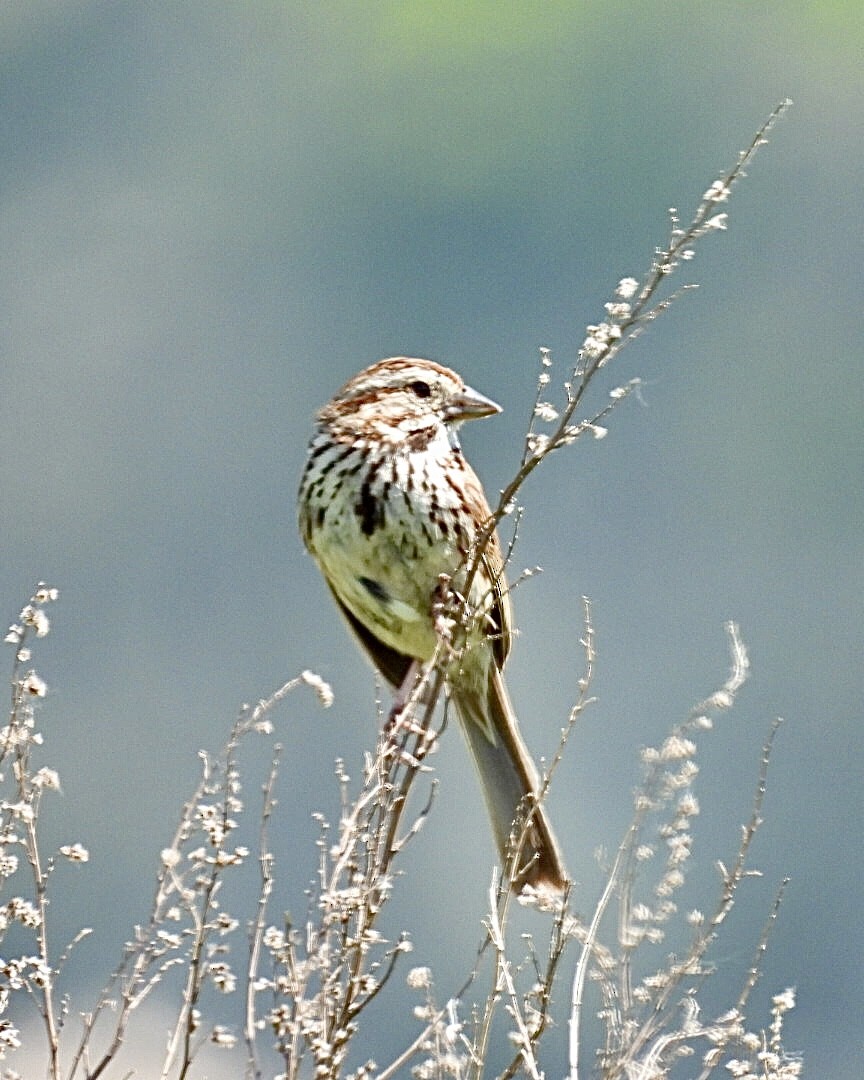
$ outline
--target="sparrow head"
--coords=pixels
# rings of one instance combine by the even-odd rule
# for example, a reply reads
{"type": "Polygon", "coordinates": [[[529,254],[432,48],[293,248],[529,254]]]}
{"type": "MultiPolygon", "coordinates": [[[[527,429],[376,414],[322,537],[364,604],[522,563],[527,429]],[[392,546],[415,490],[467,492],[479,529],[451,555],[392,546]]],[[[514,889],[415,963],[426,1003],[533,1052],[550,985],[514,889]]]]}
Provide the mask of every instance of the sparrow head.
{"type": "Polygon", "coordinates": [[[350,431],[356,438],[365,432],[393,443],[431,439],[445,431],[449,436],[463,421],[491,415],[501,411],[500,406],[465,384],[454,371],[429,360],[397,357],[383,360],[365,369],[351,379],[318,414],[319,423],[333,429],[350,431]]]}

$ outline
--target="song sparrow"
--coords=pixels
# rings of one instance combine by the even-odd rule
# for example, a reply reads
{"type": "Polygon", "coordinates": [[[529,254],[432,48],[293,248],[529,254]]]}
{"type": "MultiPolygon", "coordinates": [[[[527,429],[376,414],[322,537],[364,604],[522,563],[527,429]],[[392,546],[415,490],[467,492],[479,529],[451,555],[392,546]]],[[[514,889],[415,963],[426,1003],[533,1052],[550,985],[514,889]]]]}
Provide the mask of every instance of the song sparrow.
{"type": "MultiPolygon", "coordinates": [[[[386,679],[396,688],[415,678],[418,662],[429,662],[436,648],[437,636],[432,610],[441,575],[455,575],[471,557],[473,542],[491,514],[479,481],[463,456],[455,431],[463,421],[498,413],[501,407],[465,385],[456,373],[431,361],[398,357],[377,362],[351,379],[319,413],[299,491],[300,532],[354,633],[386,679]]],[[[544,809],[536,804],[539,776],[519,731],[502,675],[511,637],[510,603],[498,538],[493,534],[485,545],[467,602],[476,614],[459,659],[447,668],[447,684],[481,780],[496,843],[505,866],[515,818],[532,815],[511,885],[560,894],[568,879],[544,809]]]]}

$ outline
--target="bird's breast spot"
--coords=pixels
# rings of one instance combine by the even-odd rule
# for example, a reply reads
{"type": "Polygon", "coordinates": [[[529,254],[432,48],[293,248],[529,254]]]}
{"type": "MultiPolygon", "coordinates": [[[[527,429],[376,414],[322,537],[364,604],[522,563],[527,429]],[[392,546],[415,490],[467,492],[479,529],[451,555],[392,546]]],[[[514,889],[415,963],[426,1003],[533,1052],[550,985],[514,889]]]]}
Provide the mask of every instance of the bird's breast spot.
{"type": "Polygon", "coordinates": [[[402,622],[414,622],[421,616],[415,608],[391,595],[383,584],[374,579],[361,575],[357,580],[369,596],[389,613],[402,622]]]}
{"type": "Polygon", "coordinates": [[[389,603],[390,598],[388,592],[380,582],[365,576],[360,576],[359,582],[372,598],[385,605],[389,603]]]}

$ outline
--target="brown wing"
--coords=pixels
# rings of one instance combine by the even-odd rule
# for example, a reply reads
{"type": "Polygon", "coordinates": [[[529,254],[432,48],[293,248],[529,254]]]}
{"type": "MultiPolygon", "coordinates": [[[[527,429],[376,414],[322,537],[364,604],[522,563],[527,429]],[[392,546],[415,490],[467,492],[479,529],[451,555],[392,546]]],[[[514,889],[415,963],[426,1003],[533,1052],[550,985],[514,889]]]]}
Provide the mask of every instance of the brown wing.
{"type": "Polygon", "coordinates": [[[502,670],[510,651],[512,634],[512,609],[508,586],[505,576],[500,544],[496,533],[490,538],[481,560],[481,573],[488,579],[492,602],[488,615],[490,623],[490,634],[493,638],[493,653],[498,669],[502,670]]]}
{"type": "MultiPolygon", "coordinates": [[[[509,654],[513,627],[511,605],[500,542],[496,530],[489,538],[481,555],[476,582],[473,588],[480,586],[481,594],[488,590],[489,608],[487,614],[488,633],[492,639],[493,653],[498,669],[502,669],[509,654]]],[[[469,513],[474,522],[486,522],[492,515],[480,480],[457,448],[458,466],[462,481],[461,492],[464,510],[469,513]]],[[[468,557],[469,553],[463,549],[463,556],[468,557]]]]}
{"type": "Polygon", "coordinates": [[[337,605],[363,648],[375,666],[391,685],[398,688],[403,682],[412,663],[411,657],[398,652],[384,643],[357,619],[343,603],[331,586],[331,592],[337,605]]]}

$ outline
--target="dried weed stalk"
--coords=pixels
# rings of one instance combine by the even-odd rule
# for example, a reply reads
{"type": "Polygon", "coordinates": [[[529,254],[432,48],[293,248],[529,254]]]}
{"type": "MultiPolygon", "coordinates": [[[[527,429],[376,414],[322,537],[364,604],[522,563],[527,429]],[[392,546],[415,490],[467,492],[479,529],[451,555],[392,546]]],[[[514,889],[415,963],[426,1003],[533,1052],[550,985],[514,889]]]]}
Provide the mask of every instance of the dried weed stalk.
{"type": "MultiPolygon", "coordinates": [[[[733,1007],[708,1023],[700,1018],[699,990],[711,973],[706,955],[750,870],[747,856],[759,825],[774,727],[765,747],[753,808],[731,867],[721,866],[721,892],[713,913],[688,913],[689,945],[659,970],[643,970],[644,949],[665,938],[679,913],[676,904],[693,846],[689,825],[696,814],[696,738],[731,703],[747,672],[746,651],[731,625],[732,672],[722,688],[673,729],[663,745],[643,752],[644,779],[637,795],[633,820],[608,871],[607,883],[590,919],[576,918],[566,897],[550,911],[548,939],[542,949],[523,937],[518,961],[511,936],[513,894],[508,885],[525,836],[531,807],[514,824],[510,860],[493,875],[483,939],[464,985],[438,1004],[431,970],[418,966],[406,973],[409,990],[424,996],[413,1012],[421,1027],[390,1064],[351,1062],[351,1049],[362,1020],[412,946],[405,930],[385,938],[380,918],[398,880],[398,859],[429,813],[435,790],[428,758],[441,730],[435,709],[474,615],[464,601],[491,532],[511,513],[518,523],[517,498],[527,478],[546,456],[586,435],[602,438],[609,413],[640,385],[635,379],[612,389],[605,404],[579,418],[596,375],[686,288],[666,292],[665,284],[704,237],[727,227],[723,204],[788,103],[778,106],[730,171],[708,188],[687,228],[673,211],[667,245],[657,250],[644,277],[621,279],[601,321],[589,328],[557,405],[548,399],[553,360],[542,349],[537,393],[519,467],[461,573],[442,583],[436,611],[440,647],[411,694],[383,725],[374,754],[367,755],[356,791],[342,762],[336,764],[342,812],[335,828],[319,815],[318,867],[302,926],[269,912],[280,866],[269,835],[281,756],[274,742],[258,817],[258,875],[251,904],[234,915],[223,900],[227,879],[254,857],[236,837],[244,812],[238,753],[247,737],[272,735],[272,709],[302,682],[312,686],[326,706],[333,696],[322,681],[308,672],[239,716],[219,756],[202,755],[201,780],[181,812],[178,829],[160,854],[151,908],[94,1008],[79,1014],[77,1033],[70,1032],[73,1002],[56,991],[71,950],[87,929],[58,955],[49,936],[49,884],[58,862],[85,863],[88,851],[77,841],[46,857],[40,846],[39,821],[45,793],[59,789],[58,773],[33,761],[41,745],[34,706],[46,693],[45,683],[30,665],[31,643],[50,629],[46,610],[57,591],[40,585],[5,639],[15,648],[10,720],[0,735],[0,887],[15,894],[0,907],[0,941],[9,942],[12,929],[29,935],[33,946],[0,961],[0,1057],[19,1050],[21,1030],[7,1015],[21,996],[33,1001],[43,1024],[48,1078],[94,1080],[115,1070],[137,1008],[158,991],[176,1003],[158,1076],[191,1078],[202,1045],[212,1044],[245,1056],[232,1075],[283,1080],[404,1076],[474,1078],[487,1075],[491,1059],[506,1061],[499,1076],[543,1077],[539,1044],[551,1025],[553,994],[569,943],[579,946],[570,994],[569,1078],[579,1078],[589,979],[598,989],[606,1038],[594,1062],[602,1080],[659,1080],[701,1045],[700,1080],[721,1069],[745,1080],[793,1080],[801,1066],[782,1049],[783,1020],[795,1001],[791,990],[775,996],[767,1031],[747,1031],[745,1015],[782,889],[733,1007]],[[214,991],[243,1001],[233,1027],[207,1020],[207,1004],[214,991]],[[498,1032],[504,1025],[511,1051],[502,1056],[498,1032]],[[430,779],[424,794],[410,796],[420,777],[430,779]],[[246,949],[237,947],[240,926],[246,928],[246,949]]],[[[584,602],[583,669],[573,707],[537,797],[542,803],[577,719],[588,706],[596,657],[590,605],[584,602]]]]}

